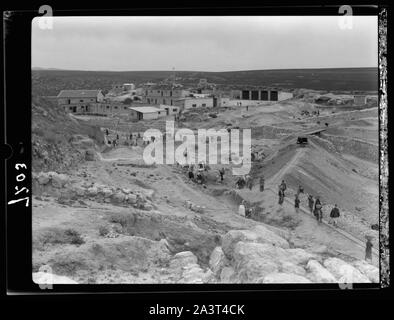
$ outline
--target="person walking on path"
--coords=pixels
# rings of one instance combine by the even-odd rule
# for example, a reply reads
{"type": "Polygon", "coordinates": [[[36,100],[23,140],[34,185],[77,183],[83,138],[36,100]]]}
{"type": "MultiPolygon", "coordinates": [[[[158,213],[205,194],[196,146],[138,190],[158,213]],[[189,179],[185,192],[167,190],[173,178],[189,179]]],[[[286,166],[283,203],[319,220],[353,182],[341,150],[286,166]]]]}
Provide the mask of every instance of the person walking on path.
{"type": "Polygon", "coordinates": [[[321,202],[319,198],[320,197],[316,197],[316,200],[314,206],[314,214],[316,218],[319,223],[322,222],[322,207],[321,202]]]}
{"type": "Polygon", "coordinates": [[[261,176],[259,182],[260,188],[260,192],[263,192],[264,190],[264,188],[265,180],[263,176],[261,176]]]}
{"type": "Polygon", "coordinates": [[[279,190],[278,195],[279,197],[278,204],[282,205],[284,200],[284,193],[282,189],[280,187],[279,190]]]}
{"type": "Polygon", "coordinates": [[[311,214],[313,213],[314,201],[313,196],[309,194],[308,197],[308,204],[311,214]]]}
{"type": "Polygon", "coordinates": [[[335,204],[334,208],[331,210],[330,215],[330,219],[329,223],[335,225],[333,226],[337,226],[337,219],[339,218],[340,214],[340,212],[337,206],[337,204],[335,204]]]}
{"type": "Polygon", "coordinates": [[[252,189],[252,179],[250,175],[246,175],[245,181],[246,183],[246,187],[248,187],[251,191],[252,189]]]}
{"type": "Polygon", "coordinates": [[[287,188],[286,184],[284,180],[283,179],[280,185],[280,188],[283,192],[283,198],[285,195],[285,191],[287,188]]]}
{"type": "Polygon", "coordinates": [[[238,214],[243,217],[245,217],[246,212],[245,209],[246,211],[245,204],[245,200],[242,200],[242,201],[239,207],[238,214]]]}
{"type": "Polygon", "coordinates": [[[365,260],[370,263],[372,263],[372,249],[373,245],[371,241],[371,238],[369,237],[367,237],[366,245],[365,256],[365,260]]]}
{"type": "Polygon", "coordinates": [[[295,197],[294,205],[296,213],[298,213],[299,209],[300,201],[298,194],[296,194],[295,197]]]}
{"type": "Polygon", "coordinates": [[[219,170],[220,177],[220,181],[223,182],[224,178],[225,170],[226,169],[222,168],[219,170]]]}

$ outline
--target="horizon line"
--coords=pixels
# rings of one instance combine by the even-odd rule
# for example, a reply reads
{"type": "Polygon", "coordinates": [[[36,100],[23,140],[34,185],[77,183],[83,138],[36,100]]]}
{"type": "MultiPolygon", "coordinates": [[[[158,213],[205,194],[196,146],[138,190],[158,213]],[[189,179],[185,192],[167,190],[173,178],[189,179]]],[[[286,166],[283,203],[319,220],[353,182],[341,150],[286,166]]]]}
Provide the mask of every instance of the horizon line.
{"type": "MultiPolygon", "coordinates": [[[[266,69],[246,69],[240,70],[218,71],[191,70],[175,70],[175,72],[193,72],[215,73],[238,72],[262,71],[270,71],[293,70],[318,70],[341,69],[373,69],[371,68],[378,69],[378,66],[364,66],[362,67],[317,67],[295,68],[288,68],[266,69]]],[[[59,71],[74,71],[95,72],[174,72],[174,70],[115,70],[95,70],[73,69],[67,69],[48,67],[40,67],[34,66],[36,67],[31,67],[32,70],[36,69],[36,70],[59,71]]]]}

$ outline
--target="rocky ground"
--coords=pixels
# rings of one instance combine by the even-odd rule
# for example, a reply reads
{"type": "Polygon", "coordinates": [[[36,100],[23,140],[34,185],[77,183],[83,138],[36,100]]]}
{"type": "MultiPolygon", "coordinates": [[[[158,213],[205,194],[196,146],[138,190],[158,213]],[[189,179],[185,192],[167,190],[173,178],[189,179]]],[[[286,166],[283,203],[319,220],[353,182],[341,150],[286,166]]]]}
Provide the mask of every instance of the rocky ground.
{"type": "MultiPolygon", "coordinates": [[[[250,107],[248,115],[245,110],[228,110],[202,123],[204,127],[212,126],[220,128],[228,122],[244,128],[248,122],[255,125],[252,131],[254,147],[260,149],[262,156],[252,169],[256,184],[260,175],[265,174],[268,190],[260,193],[257,184],[250,190],[234,190],[234,178],[227,167],[224,183],[218,183],[217,167],[212,165],[205,187],[188,180],[185,170],[175,165],[146,165],[142,160],[142,146],[123,146],[113,149],[100,145],[101,134],[94,134],[98,139],[86,132],[73,133],[67,141],[58,151],[58,159],[53,164],[50,156],[41,155],[55,148],[40,134],[33,141],[39,154],[33,176],[33,279],[37,282],[44,281],[49,274],[42,271],[49,266],[55,283],[301,283],[324,282],[328,283],[379,282],[378,258],[375,254],[371,265],[363,261],[365,248],[325,224],[319,225],[309,213],[295,211],[292,205],[293,190],[302,182],[307,192],[319,193],[324,199],[326,217],[334,202],[338,202],[343,212],[339,228],[357,238],[371,231],[371,224],[378,222],[377,200],[377,164],[375,160],[375,143],[371,134],[376,123],[372,120],[375,110],[345,112],[341,115],[327,112],[320,115],[323,121],[330,121],[331,131],[320,137],[313,137],[309,146],[301,150],[293,147],[294,134],[304,128],[313,128],[318,120],[309,118],[294,119],[293,115],[305,102],[295,101],[290,109],[286,103],[266,108],[250,107]],[[288,180],[288,199],[282,207],[277,204],[276,187],[281,178],[288,180]],[[259,208],[251,219],[238,216],[237,211],[241,199],[259,208]],[[328,137],[335,135],[348,138],[345,151],[328,137]],[[63,158],[70,159],[67,166],[56,169],[56,164],[63,158]],[[358,128],[366,127],[370,130],[367,137],[360,137],[358,128]],[[78,160],[71,160],[72,150],[78,150],[78,160]]],[[[88,119],[84,122],[69,118],[76,126],[101,125],[88,119]]],[[[108,121],[107,126],[121,134],[130,131],[121,126],[110,126],[108,121]]],[[[44,124],[45,117],[41,111],[39,120],[44,124]]]]}

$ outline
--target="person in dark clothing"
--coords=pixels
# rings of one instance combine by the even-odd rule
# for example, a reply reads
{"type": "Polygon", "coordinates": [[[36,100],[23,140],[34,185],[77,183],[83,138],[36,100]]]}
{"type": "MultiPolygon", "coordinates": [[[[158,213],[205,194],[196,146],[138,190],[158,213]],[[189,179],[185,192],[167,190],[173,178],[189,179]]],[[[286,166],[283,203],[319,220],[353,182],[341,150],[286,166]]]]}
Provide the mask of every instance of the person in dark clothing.
{"type": "Polygon", "coordinates": [[[339,210],[337,206],[337,204],[335,204],[334,208],[331,210],[330,215],[330,219],[329,223],[334,225],[337,226],[337,218],[339,218],[340,214],[339,210]]]}
{"type": "Polygon", "coordinates": [[[117,140],[119,140],[119,134],[117,134],[116,137],[117,140]]]}
{"type": "Polygon", "coordinates": [[[316,200],[314,206],[314,214],[318,222],[322,222],[322,207],[321,202],[319,198],[320,197],[316,197],[316,200]]]}
{"type": "Polygon", "coordinates": [[[314,201],[313,197],[312,195],[308,195],[308,204],[311,214],[313,213],[314,201]]]}
{"type": "Polygon", "coordinates": [[[263,176],[261,176],[259,182],[260,188],[260,192],[263,192],[264,190],[265,180],[263,176]]]}
{"type": "Polygon", "coordinates": [[[106,130],[106,134],[108,137],[109,133],[108,129],[106,129],[106,130]]]}
{"type": "Polygon", "coordinates": [[[372,263],[372,249],[373,245],[370,238],[368,236],[366,244],[365,256],[365,260],[371,263],[372,263]]]}
{"type": "Polygon", "coordinates": [[[304,188],[300,185],[297,192],[298,196],[300,193],[304,193],[304,188]]]}
{"type": "Polygon", "coordinates": [[[277,202],[281,205],[283,204],[284,198],[284,193],[282,189],[279,189],[278,195],[279,197],[279,201],[277,202]]]}
{"type": "Polygon", "coordinates": [[[194,178],[194,174],[192,170],[189,170],[188,174],[189,180],[193,180],[194,178]]]}
{"type": "Polygon", "coordinates": [[[248,106],[249,108],[248,104],[246,107],[246,111],[248,111],[248,106]]]}
{"type": "Polygon", "coordinates": [[[294,205],[296,213],[298,213],[299,209],[300,201],[299,197],[296,193],[295,198],[295,200],[294,205]]]}
{"type": "Polygon", "coordinates": [[[243,189],[245,185],[245,180],[242,176],[240,177],[239,177],[236,183],[237,188],[239,189],[243,189]]]}
{"type": "Polygon", "coordinates": [[[219,170],[220,177],[220,181],[223,182],[224,178],[225,170],[226,169],[222,168],[219,170]]]}
{"type": "Polygon", "coordinates": [[[283,196],[285,196],[285,191],[287,188],[286,184],[284,180],[283,179],[280,185],[280,188],[283,192],[283,196]]]}

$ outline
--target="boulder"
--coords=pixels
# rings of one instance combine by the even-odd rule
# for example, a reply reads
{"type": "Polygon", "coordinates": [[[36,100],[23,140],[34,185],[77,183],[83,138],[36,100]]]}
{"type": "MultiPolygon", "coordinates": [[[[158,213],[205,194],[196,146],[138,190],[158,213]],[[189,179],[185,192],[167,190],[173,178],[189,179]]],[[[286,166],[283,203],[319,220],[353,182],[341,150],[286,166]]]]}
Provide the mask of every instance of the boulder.
{"type": "Polygon", "coordinates": [[[344,261],[338,258],[329,258],[324,261],[324,266],[337,278],[339,283],[370,283],[371,281],[357,269],[344,261]]]}
{"type": "Polygon", "coordinates": [[[302,276],[294,274],[288,273],[271,273],[258,281],[258,282],[267,283],[283,283],[287,284],[296,283],[310,283],[312,282],[308,279],[302,276]]]}
{"type": "Polygon", "coordinates": [[[219,246],[212,251],[209,262],[210,269],[212,270],[215,276],[219,276],[221,271],[226,264],[227,264],[227,260],[223,252],[222,248],[219,246]]]}
{"type": "Polygon", "coordinates": [[[317,261],[315,260],[310,260],[307,265],[307,268],[310,274],[309,274],[311,278],[314,282],[321,283],[337,283],[337,281],[335,277],[317,261]]]}
{"type": "Polygon", "coordinates": [[[69,179],[69,178],[67,175],[63,174],[58,174],[54,172],[52,172],[51,175],[51,181],[52,185],[56,188],[60,188],[64,187],[67,183],[69,179]]]}
{"type": "Polygon", "coordinates": [[[289,248],[289,245],[287,241],[273,232],[263,226],[258,226],[251,230],[232,230],[223,236],[222,241],[222,245],[223,251],[228,258],[231,259],[233,255],[234,247],[237,243],[241,241],[263,243],[267,243],[279,247],[285,248],[289,248]]]}
{"type": "Polygon", "coordinates": [[[112,193],[111,201],[116,204],[119,204],[124,202],[126,198],[126,197],[122,192],[118,192],[113,194],[112,193]]]}
{"type": "Polygon", "coordinates": [[[135,194],[131,194],[131,193],[127,195],[126,200],[127,202],[131,204],[135,204],[137,201],[137,196],[135,194]]]}
{"type": "Polygon", "coordinates": [[[77,282],[65,276],[60,276],[58,275],[45,272],[35,272],[37,273],[33,273],[32,278],[33,278],[33,282],[40,285],[40,284],[44,285],[57,284],[78,284],[77,282]]]}
{"type": "Polygon", "coordinates": [[[99,191],[97,187],[95,186],[93,186],[87,189],[87,191],[88,195],[92,197],[96,197],[99,191]]]}
{"type": "Polygon", "coordinates": [[[190,251],[184,251],[176,254],[174,256],[171,262],[172,265],[174,266],[181,267],[185,266],[189,264],[197,264],[197,257],[190,251]]]}
{"type": "Polygon", "coordinates": [[[293,263],[292,262],[284,261],[281,266],[281,272],[284,273],[294,274],[302,276],[306,276],[306,272],[304,268],[293,263]]]}
{"type": "Polygon", "coordinates": [[[353,262],[353,266],[359,270],[363,275],[367,276],[369,280],[373,283],[379,283],[380,279],[380,277],[379,268],[376,267],[370,264],[363,260],[358,260],[360,261],[353,262]]]}
{"type": "Polygon", "coordinates": [[[279,271],[279,266],[272,257],[276,256],[275,250],[276,248],[272,245],[256,243],[241,242],[236,243],[234,250],[233,264],[235,268],[239,282],[246,282],[251,283],[268,274],[279,271]],[[266,253],[270,252],[270,254],[266,253]]]}
{"type": "Polygon", "coordinates": [[[93,161],[98,160],[98,158],[97,154],[94,150],[90,149],[85,151],[85,160],[88,161],[93,161]]]}
{"type": "Polygon", "coordinates": [[[319,260],[321,259],[318,255],[310,253],[300,248],[295,248],[293,249],[287,249],[286,252],[288,255],[287,259],[292,262],[296,264],[305,264],[310,260],[312,259],[319,260]]]}
{"type": "Polygon", "coordinates": [[[235,272],[233,268],[231,267],[225,267],[221,270],[220,277],[220,282],[223,283],[233,283],[235,279],[235,272]]]}
{"type": "Polygon", "coordinates": [[[37,175],[37,180],[40,185],[44,185],[48,184],[51,178],[50,177],[47,173],[41,172],[37,175]]]}

